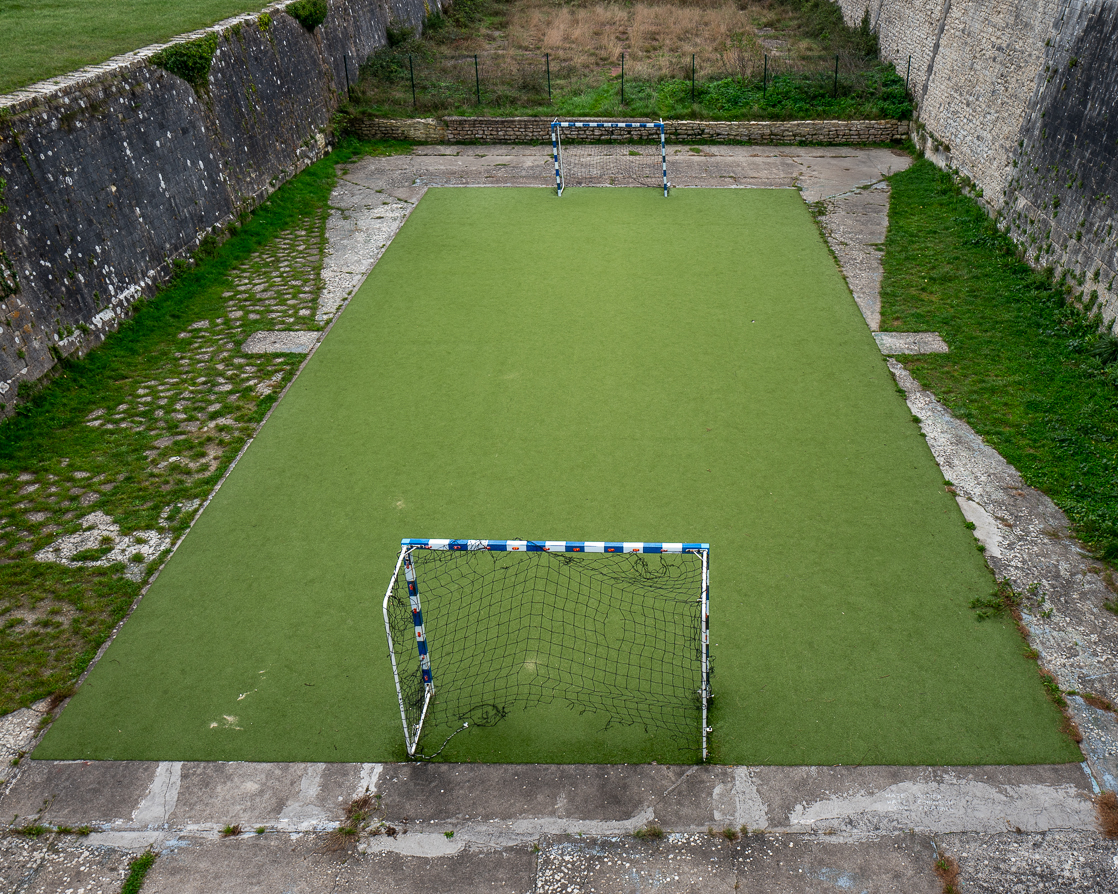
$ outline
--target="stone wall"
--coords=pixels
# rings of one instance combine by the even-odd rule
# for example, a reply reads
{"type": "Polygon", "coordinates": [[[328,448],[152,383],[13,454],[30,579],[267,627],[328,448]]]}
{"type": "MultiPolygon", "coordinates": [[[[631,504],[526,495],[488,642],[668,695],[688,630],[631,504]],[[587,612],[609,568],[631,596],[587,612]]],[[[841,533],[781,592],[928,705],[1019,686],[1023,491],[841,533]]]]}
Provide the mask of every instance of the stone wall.
{"type": "Polygon", "coordinates": [[[171,273],[173,260],[188,256],[208,234],[259,203],[287,179],[325,154],[329,121],[346,89],[346,64],[354,76],[358,64],[383,43],[389,18],[417,24],[440,0],[329,0],[327,20],[312,33],[287,14],[282,3],[267,8],[268,16],[243,15],[175,40],[184,42],[212,33],[219,36],[206,88],[197,93],[188,83],[148,62],[161,47],[150,47],[0,98],[0,415],[11,411],[19,386],[48,374],[58,358],[96,345],[126,317],[137,298],[151,294],[171,273]]]}
{"type": "Polygon", "coordinates": [[[838,0],[848,23],[857,24],[868,9],[884,55],[902,76],[909,72],[911,89],[918,102],[918,146],[941,167],[955,169],[975,184],[975,193],[1022,248],[1031,265],[1050,268],[1071,283],[1082,304],[1113,328],[1118,316],[1118,234],[1114,233],[1118,190],[1118,3],[1113,0],[838,0]]]}
{"type": "MultiPolygon", "coordinates": [[[[762,121],[740,122],[696,121],[665,121],[665,134],[668,141],[716,141],[774,144],[819,143],[832,144],[857,144],[880,143],[903,140],[909,136],[909,123],[904,121],[884,120],[880,121],[762,121]]],[[[397,139],[431,143],[550,143],[550,118],[534,117],[507,118],[457,117],[414,119],[389,119],[370,117],[355,117],[349,125],[353,132],[366,139],[397,139]]],[[[633,131],[617,129],[593,132],[595,139],[625,141],[633,138],[633,131]]],[[[578,131],[578,137],[589,140],[591,131],[578,131]]]]}

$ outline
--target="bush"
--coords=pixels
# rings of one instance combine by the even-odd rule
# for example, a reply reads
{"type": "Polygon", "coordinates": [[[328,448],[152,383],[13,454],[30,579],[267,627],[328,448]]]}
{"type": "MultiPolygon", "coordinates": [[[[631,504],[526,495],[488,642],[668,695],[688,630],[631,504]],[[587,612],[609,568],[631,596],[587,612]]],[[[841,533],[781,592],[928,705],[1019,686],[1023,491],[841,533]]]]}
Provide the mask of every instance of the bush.
{"type": "Polygon", "coordinates": [[[286,11],[309,31],[313,31],[316,27],[322,24],[327,15],[327,0],[296,0],[286,6],[286,11]]]}
{"type": "Polygon", "coordinates": [[[202,93],[208,90],[208,78],[218,38],[217,33],[213,33],[189,42],[172,44],[149,58],[149,63],[161,68],[191,84],[197,93],[202,93]]]}

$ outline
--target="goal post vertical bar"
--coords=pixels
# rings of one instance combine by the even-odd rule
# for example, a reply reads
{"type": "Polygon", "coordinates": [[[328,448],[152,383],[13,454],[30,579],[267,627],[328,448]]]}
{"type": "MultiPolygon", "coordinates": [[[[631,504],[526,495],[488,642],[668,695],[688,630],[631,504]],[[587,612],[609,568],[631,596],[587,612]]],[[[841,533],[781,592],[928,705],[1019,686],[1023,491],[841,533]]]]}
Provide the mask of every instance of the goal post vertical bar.
{"type": "Polygon", "coordinates": [[[665,198],[668,196],[668,182],[666,172],[666,158],[665,135],[665,127],[661,118],[658,128],[660,139],[660,143],[662,163],[663,189],[665,198]]]}
{"type": "Polygon", "coordinates": [[[557,196],[561,197],[563,189],[563,185],[561,176],[560,157],[560,142],[559,126],[557,122],[553,121],[551,125],[552,140],[553,146],[553,156],[554,160],[557,191],[557,196]]]}
{"type": "Polygon", "coordinates": [[[709,631],[709,550],[702,550],[700,554],[702,570],[701,615],[701,686],[702,718],[701,722],[702,760],[708,760],[708,734],[710,730],[708,723],[708,705],[710,700],[709,663],[710,636],[709,631]]]}
{"type": "Polygon", "coordinates": [[[408,756],[413,756],[417,748],[420,734],[434,691],[432,674],[414,567],[410,554],[416,547],[402,543],[401,551],[382,606],[394,678],[398,696],[408,756]],[[416,634],[424,694],[420,715],[413,729],[409,727],[405,699],[399,671],[388,606],[396,587],[401,569],[404,569],[414,629],[416,634]]]}

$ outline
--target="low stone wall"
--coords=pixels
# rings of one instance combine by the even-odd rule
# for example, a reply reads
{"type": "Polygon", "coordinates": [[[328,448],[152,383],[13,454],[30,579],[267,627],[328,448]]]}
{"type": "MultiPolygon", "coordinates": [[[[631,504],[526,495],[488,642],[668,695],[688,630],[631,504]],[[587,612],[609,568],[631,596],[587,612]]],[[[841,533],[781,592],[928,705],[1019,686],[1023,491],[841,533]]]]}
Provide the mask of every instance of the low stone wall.
{"type": "MultiPolygon", "coordinates": [[[[900,141],[909,136],[909,122],[892,120],[876,121],[759,121],[737,122],[703,121],[665,121],[665,136],[670,141],[738,142],[772,144],[821,143],[838,144],[861,144],[900,141]]],[[[539,117],[488,118],[482,117],[456,117],[413,119],[392,119],[356,116],[348,125],[353,132],[366,139],[397,139],[428,143],[549,143],[551,119],[539,117]]],[[[592,138],[605,141],[625,141],[633,138],[632,131],[618,129],[596,131],[592,138]]],[[[590,132],[581,131],[577,134],[580,139],[591,139],[590,132]]],[[[621,120],[617,119],[574,119],[579,120],[621,120]]]]}
{"type": "Polygon", "coordinates": [[[150,294],[171,274],[173,260],[188,256],[204,237],[260,202],[299,170],[325,155],[329,123],[345,91],[347,74],[385,42],[388,17],[418,25],[442,0],[394,0],[390,7],[379,0],[328,0],[328,17],[312,33],[289,15],[283,2],[176,39],[175,43],[216,35],[210,75],[199,90],[149,61],[162,47],[152,46],[0,98],[0,416],[11,413],[20,385],[43,377],[61,357],[95,346],[126,317],[137,299],[150,294]]]}

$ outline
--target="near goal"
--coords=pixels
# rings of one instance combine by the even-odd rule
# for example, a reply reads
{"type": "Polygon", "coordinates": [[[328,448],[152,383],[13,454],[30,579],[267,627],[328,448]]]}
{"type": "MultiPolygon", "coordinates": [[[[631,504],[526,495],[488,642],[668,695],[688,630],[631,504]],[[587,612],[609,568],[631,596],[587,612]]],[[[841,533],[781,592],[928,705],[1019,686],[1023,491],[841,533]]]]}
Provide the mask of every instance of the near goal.
{"type": "Polygon", "coordinates": [[[382,606],[409,757],[419,757],[420,738],[426,734],[435,748],[461,729],[496,725],[512,710],[565,701],[575,712],[601,714],[603,727],[634,724],[667,737],[673,752],[707,758],[710,689],[708,544],[699,543],[653,543],[405,539],[382,606]]]}
{"type": "Polygon", "coordinates": [[[594,122],[557,120],[550,124],[558,195],[568,186],[644,185],[662,188],[666,198],[669,188],[667,177],[663,122],[594,122]]]}

